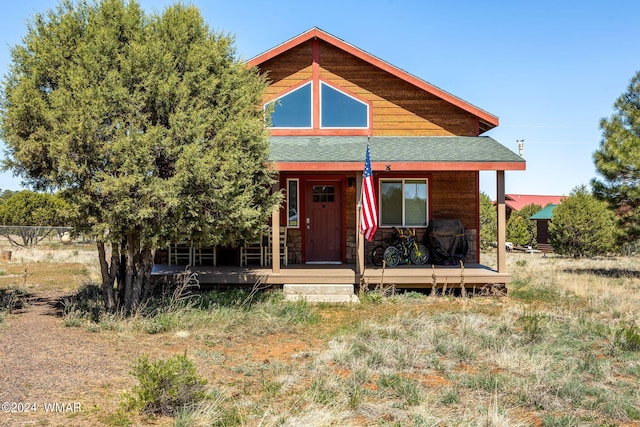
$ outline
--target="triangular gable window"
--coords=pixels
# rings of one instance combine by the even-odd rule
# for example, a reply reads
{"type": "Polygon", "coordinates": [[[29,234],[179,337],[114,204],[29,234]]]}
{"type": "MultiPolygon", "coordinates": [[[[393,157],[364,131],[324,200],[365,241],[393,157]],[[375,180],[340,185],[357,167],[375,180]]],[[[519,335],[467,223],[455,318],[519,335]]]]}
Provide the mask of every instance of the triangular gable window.
{"type": "Polygon", "coordinates": [[[274,109],[271,118],[273,128],[312,128],[312,107],[311,82],[310,82],[292,91],[285,94],[269,104],[274,104],[274,109]]]}
{"type": "Polygon", "coordinates": [[[325,128],[334,129],[338,128],[359,129],[367,129],[369,125],[369,105],[324,82],[320,82],[319,104],[320,108],[320,124],[314,123],[312,111],[313,105],[313,82],[309,82],[289,92],[266,104],[266,106],[273,105],[274,107],[271,117],[271,127],[284,129],[299,128],[307,129],[316,128],[325,128]]]}
{"type": "Polygon", "coordinates": [[[321,128],[367,128],[369,115],[368,112],[368,105],[321,81],[321,128]]]}

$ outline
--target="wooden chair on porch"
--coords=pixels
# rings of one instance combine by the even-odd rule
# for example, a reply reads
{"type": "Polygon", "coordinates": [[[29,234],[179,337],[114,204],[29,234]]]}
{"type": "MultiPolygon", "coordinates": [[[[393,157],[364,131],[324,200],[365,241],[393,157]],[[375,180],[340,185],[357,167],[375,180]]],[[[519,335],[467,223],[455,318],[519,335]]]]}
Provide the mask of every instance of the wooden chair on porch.
{"type": "Polygon", "coordinates": [[[245,241],[243,245],[240,248],[240,265],[243,266],[247,265],[249,260],[258,260],[261,266],[265,265],[264,254],[263,238],[261,234],[259,239],[254,241],[245,241]]]}
{"type": "Polygon", "coordinates": [[[194,251],[194,258],[195,265],[212,265],[215,267],[217,263],[216,254],[216,246],[205,246],[205,247],[198,245],[194,251]]]}
{"type": "MultiPolygon", "coordinates": [[[[287,228],[281,225],[279,228],[280,256],[280,258],[286,267],[288,263],[287,236],[287,228]]],[[[267,237],[267,245],[265,248],[265,263],[268,265],[273,262],[272,245],[272,233],[270,228],[267,237]]]]}
{"type": "Polygon", "coordinates": [[[169,265],[193,265],[193,246],[192,242],[183,242],[176,244],[171,244],[169,247],[169,265]]]}

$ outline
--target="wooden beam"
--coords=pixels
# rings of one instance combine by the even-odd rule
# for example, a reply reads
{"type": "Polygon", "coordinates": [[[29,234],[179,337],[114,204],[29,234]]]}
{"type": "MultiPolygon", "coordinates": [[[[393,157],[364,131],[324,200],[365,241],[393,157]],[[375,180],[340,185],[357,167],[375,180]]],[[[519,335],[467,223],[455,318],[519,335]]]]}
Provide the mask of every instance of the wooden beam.
{"type": "Polygon", "coordinates": [[[505,171],[503,170],[496,171],[497,209],[497,269],[498,273],[506,273],[506,218],[505,195],[505,171]]]}
{"type": "Polygon", "coordinates": [[[320,43],[318,39],[314,38],[312,41],[312,77],[313,81],[312,90],[312,129],[320,129],[320,86],[319,81],[320,77],[320,43]]]}
{"type": "Polygon", "coordinates": [[[365,248],[364,237],[360,232],[360,222],[361,202],[360,204],[362,188],[362,172],[358,172],[356,175],[356,242],[356,275],[359,277],[364,274],[365,268],[365,248]]]}
{"type": "Polygon", "coordinates": [[[280,259],[280,235],[279,231],[280,223],[280,206],[278,205],[273,208],[272,214],[272,231],[271,229],[272,237],[272,274],[278,274],[281,272],[280,259]]]}

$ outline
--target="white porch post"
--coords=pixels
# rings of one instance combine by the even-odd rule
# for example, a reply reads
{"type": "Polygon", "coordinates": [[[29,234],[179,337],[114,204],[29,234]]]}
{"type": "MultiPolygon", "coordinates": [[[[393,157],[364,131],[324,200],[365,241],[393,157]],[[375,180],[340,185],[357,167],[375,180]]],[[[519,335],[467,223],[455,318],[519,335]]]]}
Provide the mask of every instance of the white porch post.
{"type": "Polygon", "coordinates": [[[356,274],[360,275],[364,274],[365,266],[365,256],[364,252],[365,250],[364,237],[360,232],[361,199],[362,187],[362,172],[358,172],[356,175],[356,227],[355,231],[356,237],[356,274]]]}
{"type": "Polygon", "coordinates": [[[505,195],[505,171],[501,170],[496,171],[497,193],[497,270],[500,274],[506,272],[506,218],[505,195]]]}
{"type": "Polygon", "coordinates": [[[280,273],[280,244],[279,240],[280,236],[279,228],[280,226],[280,206],[278,205],[273,208],[272,214],[272,218],[271,233],[272,237],[271,241],[272,247],[271,249],[272,253],[272,273],[276,274],[280,273]]]}

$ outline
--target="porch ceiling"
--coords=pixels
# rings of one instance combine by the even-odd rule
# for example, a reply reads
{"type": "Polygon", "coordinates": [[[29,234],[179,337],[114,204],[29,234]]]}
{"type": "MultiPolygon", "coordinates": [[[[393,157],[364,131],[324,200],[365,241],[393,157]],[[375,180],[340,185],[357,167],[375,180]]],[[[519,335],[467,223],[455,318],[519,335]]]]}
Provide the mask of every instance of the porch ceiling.
{"type": "MultiPolygon", "coordinates": [[[[383,172],[388,164],[395,170],[524,170],[526,165],[525,160],[490,137],[433,136],[429,137],[370,137],[372,169],[383,172]]],[[[361,171],[368,137],[362,136],[271,136],[271,151],[269,160],[275,162],[279,170],[303,170],[361,171]]]]}

